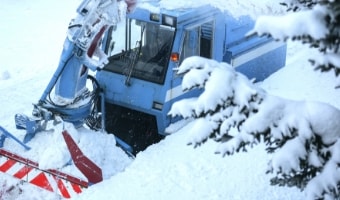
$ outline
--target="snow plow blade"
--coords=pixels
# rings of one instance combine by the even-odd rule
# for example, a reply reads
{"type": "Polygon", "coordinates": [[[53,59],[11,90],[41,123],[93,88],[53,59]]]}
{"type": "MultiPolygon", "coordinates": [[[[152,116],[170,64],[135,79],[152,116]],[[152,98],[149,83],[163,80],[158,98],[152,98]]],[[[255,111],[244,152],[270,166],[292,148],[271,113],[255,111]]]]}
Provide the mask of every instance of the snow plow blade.
{"type": "Polygon", "coordinates": [[[4,173],[8,174],[14,177],[32,184],[49,191],[54,192],[60,195],[65,198],[70,198],[75,195],[81,193],[83,189],[88,187],[88,182],[84,181],[80,179],[64,173],[57,170],[52,169],[46,170],[40,169],[38,163],[35,162],[8,151],[0,148],[0,171],[4,173]]]}
{"type": "Polygon", "coordinates": [[[94,184],[102,181],[103,180],[101,167],[99,167],[93,162],[83,154],[83,153],[69,134],[65,129],[62,133],[70,153],[73,161],[76,166],[83,174],[88,180],[90,184],[94,184]]]}

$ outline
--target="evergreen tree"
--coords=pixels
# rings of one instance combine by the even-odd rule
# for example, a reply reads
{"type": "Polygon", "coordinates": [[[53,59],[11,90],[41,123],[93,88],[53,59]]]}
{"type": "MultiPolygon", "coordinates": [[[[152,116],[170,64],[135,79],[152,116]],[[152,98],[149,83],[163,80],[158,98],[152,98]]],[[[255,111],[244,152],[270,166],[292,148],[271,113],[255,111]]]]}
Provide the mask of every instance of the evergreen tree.
{"type": "Polygon", "coordinates": [[[298,187],[306,191],[307,199],[330,199],[339,198],[340,176],[340,127],[338,121],[340,117],[340,110],[327,104],[316,102],[293,101],[269,95],[251,82],[243,75],[235,71],[230,65],[198,57],[192,57],[183,61],[177,73],[184,74],[182,85],[183,90],[205,89],[198,98],[185,99],[174,104],[169,114],[173,116],[179,115],[185,118],[195,118],[189,143],[196,147],[202,144],[210,138],[220,143],[217,152],[223,155],[230,155],[240,151],[244,151],[250,146],[257,144],[262,141],[266,144],[266,151],[272,154],[272,158],[268,165],[268,173],[275,175],[271,180],[271,184],[276,185],[298,187]]]}
{"type": "Polygon", "coordinates": [[[298,40],[303,43],[310,44],[310,47],[318,49],[323,55],[318,58],[309,59],[317,70],[326,71],[334,71],[337,77],[340,73],[340,53],[339,49],[340,41],[340,0],[285,0],[287,1],[281,4],[287,7],[287,15],[277,18],[278,22],[286,21],[287,17],[291,19],[285,23],[297,24],[296,28],[291,29],[290,27],[295,27],[292,25],[288,26],[288,31],[286,26],[276,27],[266,27],[265,24],[267,20],[272,20],[270,16],[264,16],[259,18],[255,27],[255,32],[261,35],[265,34],[270,35],[277,39],[282,40],[290,39],[294,40],[298,40]],[[275,34],[278,32],[285,33],[282,35],[275,34]]]}

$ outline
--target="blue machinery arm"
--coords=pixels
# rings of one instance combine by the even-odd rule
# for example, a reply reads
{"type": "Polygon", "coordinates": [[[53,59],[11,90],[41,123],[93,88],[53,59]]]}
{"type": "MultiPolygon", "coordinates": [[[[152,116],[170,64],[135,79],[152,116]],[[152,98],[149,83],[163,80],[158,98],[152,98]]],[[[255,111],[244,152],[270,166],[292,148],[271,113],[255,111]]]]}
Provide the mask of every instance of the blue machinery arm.
{"type": "Polygon", "coordinates": [[[107,56],[101,49],[99,44],[102,36],[109,27],[116,25],[117,19],[117,9],[116,0],[84,0],[77,9],[77,16],[71,22],[68,28],[67,36],[64,42],[63,48],[58,66],[37,104],[34,105],[33,114],[33,118],[18,113],[15,118],[17,127],[26,129],[27,134],[23,142],[27,142],[34,136],[36,132],[43,129],[42,121],[52,120],[54,115],[58,115],[65,121],[71,122],[77,127],[82,125],[90,114],[99,95],[103,97],[100,93],[100,89],[98,84],[94,85],[92,93],[87,89],[86,84],[88,77],[88,68],[93,71],[100,70],[108,61],[107,56]],[[53,88],[55,93],[52,100],[51,93],[53,88]]]}

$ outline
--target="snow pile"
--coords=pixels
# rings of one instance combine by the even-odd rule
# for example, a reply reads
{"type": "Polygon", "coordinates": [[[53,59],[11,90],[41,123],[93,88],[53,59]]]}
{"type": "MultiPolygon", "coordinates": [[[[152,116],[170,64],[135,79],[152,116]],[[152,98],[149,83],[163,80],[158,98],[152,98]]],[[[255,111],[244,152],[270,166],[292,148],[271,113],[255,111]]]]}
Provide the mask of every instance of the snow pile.
{"type": "MultiPolygon", "coordinates": [[[[9,138],[5,140],[4,148],[7,150],[39,163],[39,168],[44,169],[57,169],[65,173],[71,174],[76,177],[86,180],[86,178],[76,167],[72,162],[71,156],[61,132],[66,129],[78,146],[88,158],[102,168],[103,178],[106,179],[125,169],[132,161],[121,148],[117,147],[115,139],[113,135],[102,132],[95,132],[85,128],[75,129],[73,125],[65,122],[55,125],[50,122],[47,131],[38,132],[27,144],[32,150],[27,151],[14,141],[9,138]]],[[[21,133],[18,137],[22,139],[25,133],[21,133]]]]}
{"type": "Polygon", "coordinates": [[[254,19],[255,19],[262,15],[267,14],[273,14],[277,15],[281,14],[285,11],[284,7],[280,6],[279,2],[268,0],[263,0],[259,2],[255,0],[249,0],[245,1],[239,0],[231,0],[227,1],[223,0],[214,0],[210,1],[202,0],[189,1],[175,0],[170,0],[150,1],[153,2],[157,2],[157,6],[151,5],[149,0],[140,0],[138,6],[151,11],[152,12],[157,13],[161,10],[159,9],[178,10],[190,8],[197,8],[197,7],[210,5],[219,9],[223,12],[227,11],[236,18],[243,16],[249,16],[254,19]]]}
{"type": "Polygon", "coordinates": [[[245,1],[241,0],[227,0],[229,1],[221,0],[216,0],[208,1],[204,0],[186,1],[160,0],[160,8],[173,9],[193,8],[206,5],[208,4],[215,7],[220,9],[222,11],[227,11],[235,17],[239,17],[245,15],[247,15],[255,19],[261,15],[272,14],[279,14],[284,12],[284,7],[280,6],[278,1],[264,0],[260,2],[256,0],[249,0],[245,1]]]}

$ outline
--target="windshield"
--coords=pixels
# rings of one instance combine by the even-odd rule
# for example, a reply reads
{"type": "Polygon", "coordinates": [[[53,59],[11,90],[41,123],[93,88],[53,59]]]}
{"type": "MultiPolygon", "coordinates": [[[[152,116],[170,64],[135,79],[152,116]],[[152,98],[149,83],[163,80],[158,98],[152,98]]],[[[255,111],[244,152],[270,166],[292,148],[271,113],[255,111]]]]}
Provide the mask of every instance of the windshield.
{"type": "Polygon", "coordinates": [[[103,69],[122,74],[127,76],[127,85],[131,77],[133,77],[161,84],[164,82],[165,75],[172,47],[172,44],[174,36],[174,29],[156,24],[143,22],[135,20],[128,20],[125,29],[125,34],[118,31],[112,32],[109,48],[107,50],[108,55],[110,55],[109,64],[103,69]],[[126,40],[122,37],[122,36],[126,36],[126,40]]]}

